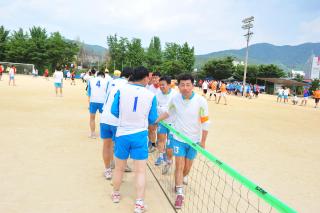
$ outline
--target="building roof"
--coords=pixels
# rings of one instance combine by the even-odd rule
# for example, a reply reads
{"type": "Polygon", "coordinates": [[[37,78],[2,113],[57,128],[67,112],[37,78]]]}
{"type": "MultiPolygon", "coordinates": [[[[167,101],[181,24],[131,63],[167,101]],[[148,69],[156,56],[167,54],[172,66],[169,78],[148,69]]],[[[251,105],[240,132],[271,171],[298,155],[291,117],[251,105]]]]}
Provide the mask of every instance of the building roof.
{"type": "Polygon", "coordinates": [[[279,84],[281,84],[285,86],[308,86],[308,84],[303,82],[299,82],[295,80],[279,78],[257,78],[257,79],[263,80],[274,83],[279,84]]]}

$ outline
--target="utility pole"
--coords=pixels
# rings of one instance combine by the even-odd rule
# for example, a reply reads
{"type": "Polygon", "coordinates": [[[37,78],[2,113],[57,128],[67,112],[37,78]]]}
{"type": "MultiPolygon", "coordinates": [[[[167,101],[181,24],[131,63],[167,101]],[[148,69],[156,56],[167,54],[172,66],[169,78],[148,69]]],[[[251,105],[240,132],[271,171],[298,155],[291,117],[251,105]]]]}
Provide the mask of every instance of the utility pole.
{"type": "Polygon", "coordinates": [[[243,87],[242,96],[244,96],[246,83],[246,77],[247,71],[248,59],[249,43],[250,39],[253,34],[254,33],[249,30],[252,28],[253,28],[253,24],[254,18],[253,16],[246,18],[242,20],[243,26],[242,24],[242,29],[247,30],[247,32],[244,36],[246,37],[246,50],[245,65],[244,70],[243,83],[243,87]]]}

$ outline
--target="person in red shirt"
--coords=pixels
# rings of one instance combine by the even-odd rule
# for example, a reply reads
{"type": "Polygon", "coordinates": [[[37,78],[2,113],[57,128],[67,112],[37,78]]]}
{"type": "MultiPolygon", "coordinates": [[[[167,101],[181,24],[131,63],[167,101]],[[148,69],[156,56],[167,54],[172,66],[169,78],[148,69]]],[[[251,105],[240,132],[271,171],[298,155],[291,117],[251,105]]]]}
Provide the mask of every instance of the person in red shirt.
{"type": "Polygon", "coordinates": [[[73,70],[71,74],[71,81],[72,79],[71,84],[72,85],[76,85],[75,82],[75,70],[73,70]]]}
{"type": "Polygon", "coordinates": [[[49,77],[49,73],[48,69],[45,69],[44,74],[45,79],[48,80],[49,80],[48,77],[49,77]]]}
{"type": "Polygon", "coordinates": [[[0,66],[0,82],[2,80],[2,76],[4,69],[1,63],[0,66]]]}

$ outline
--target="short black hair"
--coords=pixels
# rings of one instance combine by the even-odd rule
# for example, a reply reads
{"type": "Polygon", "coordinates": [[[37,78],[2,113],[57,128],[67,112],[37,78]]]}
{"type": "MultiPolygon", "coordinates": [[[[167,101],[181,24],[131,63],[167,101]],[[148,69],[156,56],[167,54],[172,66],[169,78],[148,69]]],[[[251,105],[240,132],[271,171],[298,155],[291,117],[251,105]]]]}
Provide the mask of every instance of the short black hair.
{"type": "Polygon", "coordinates": [[[131,77],[133,73],[133,69],[129,67],[124,67],[122,72],[121,73],[120,77],[130,78],[130,75],[131,77]]]}
{"type": "Polygon", "coordinates": [[[56,65],[55,69],[59,71],[61,70],[61,66],[60,65],[56,65]]]}
{"type": "Polygon", "coordinates": [[[161,76],[160,72],[156,71],[155,73],[154,71],[152,76],[157,76],[161,77],[161,76]]]}
{"type": "Polygon", "coordinates": [[[100,70],[97,74],[97,76],[100,76],[105,77],[105,73],[101,71],[100,70]]]}
{"type": "Polygon", "coordinates": [[[177,79],[178,84],[179,84],[181,80],[190,80],[193,85],[194,82],[194,78],[191,74],[185,73],[184,74],[180,74],[177,79]]]}
{"type": "Polygon", "coordinates": [[[161,77],[159,81],[165,81],[168,83],[166,84],[171,84],[171,77],[167,76],[162,76],[164,77],[161,77]]]}
{"type": "Polygon", "coordinates": [[[130,79],[132,81],[139,81],[149,76],[149,71],[143,66],[138,66],[140,67],[136,67],[133,71],[133,73],[130,79]]]}
{"type": "Polygon", "coordinates": [[[91,70],[91,74],[94,75],[95,75],[96,71],[95,68],[92,68],[91,70]]]}

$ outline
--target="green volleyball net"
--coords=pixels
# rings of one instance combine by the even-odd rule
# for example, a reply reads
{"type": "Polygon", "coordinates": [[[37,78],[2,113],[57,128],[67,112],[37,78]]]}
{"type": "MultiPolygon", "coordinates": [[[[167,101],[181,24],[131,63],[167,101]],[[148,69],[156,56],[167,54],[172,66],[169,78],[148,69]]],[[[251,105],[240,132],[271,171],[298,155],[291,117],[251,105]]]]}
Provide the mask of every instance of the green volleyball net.
{"type": "Polygon", "coordinates": [[[184,204],[181,209],[177,211],[174,207],[175,197],[176,197],[175,188],[174,162],[169,166],[165,164],[158,166],[154,165],[158,155],[157,151],[149,154],[148,165],[149,168],[168,200],[176,212],[183,212],[226,213],[271,213],[275,212],[292,213],[297,212],[267,192],[261,187],[244,177],[229,166],[215,157],[210,153],[198,145],[182,134],[178,132],[168,124],[162,122],[160,123],[170,130],[171,134],[175,135],[198,151],[198,154],[193,163],[191,170],[189,174],[187,183],[184,187],[184,204]]]}

